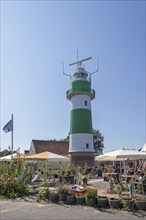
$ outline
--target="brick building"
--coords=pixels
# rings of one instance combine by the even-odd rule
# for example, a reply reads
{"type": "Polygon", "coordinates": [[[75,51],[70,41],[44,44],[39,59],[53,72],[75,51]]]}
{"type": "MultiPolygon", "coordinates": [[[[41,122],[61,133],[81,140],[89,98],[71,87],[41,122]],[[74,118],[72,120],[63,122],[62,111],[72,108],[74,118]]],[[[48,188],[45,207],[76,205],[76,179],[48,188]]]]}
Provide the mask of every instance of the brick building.
{"type": "Polygon", "coordinates": [[[30,147],[29,154],[35,154],[47,151],[57,154],[64,156],[68,156],[69,144],[69,142],[63,141],[57,141],[41,140],[32,140],[30,147]]]}

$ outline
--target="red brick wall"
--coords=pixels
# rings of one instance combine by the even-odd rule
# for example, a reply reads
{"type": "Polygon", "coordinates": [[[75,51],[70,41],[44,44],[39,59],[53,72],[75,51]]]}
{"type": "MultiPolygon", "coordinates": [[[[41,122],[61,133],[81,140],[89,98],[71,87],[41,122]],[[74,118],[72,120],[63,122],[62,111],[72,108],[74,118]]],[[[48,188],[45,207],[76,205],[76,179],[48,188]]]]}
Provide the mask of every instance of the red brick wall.
{"type": "Polygon", "coordinates": [[[94,166],[94,153],[73,153],[71,154],[70,155],[70,165],[80,166],[84,166],[86,165],[91,167],[94,166]]]}
{"type": "Polygon", "coordinates": [[[61,155],[66,156],[68,155],[69,145],[69,143],[64,141],[49,141],[37,140],[33,140],[32,143],[34,147],[35,151],[35,153],[39,153],[47,151],[57,154],[61,155]]]}

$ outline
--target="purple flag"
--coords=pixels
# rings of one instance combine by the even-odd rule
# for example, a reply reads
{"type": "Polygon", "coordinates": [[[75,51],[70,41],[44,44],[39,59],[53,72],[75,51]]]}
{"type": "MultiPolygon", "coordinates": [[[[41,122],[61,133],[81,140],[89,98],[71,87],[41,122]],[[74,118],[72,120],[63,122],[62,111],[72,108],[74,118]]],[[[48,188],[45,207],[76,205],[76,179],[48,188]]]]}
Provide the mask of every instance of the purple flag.
{"type": "Polygon", "coordinates": [[[3,131],[6,133],[9,132],[13,130],[13,123],[12,119],[3,127],[3,131]]]}

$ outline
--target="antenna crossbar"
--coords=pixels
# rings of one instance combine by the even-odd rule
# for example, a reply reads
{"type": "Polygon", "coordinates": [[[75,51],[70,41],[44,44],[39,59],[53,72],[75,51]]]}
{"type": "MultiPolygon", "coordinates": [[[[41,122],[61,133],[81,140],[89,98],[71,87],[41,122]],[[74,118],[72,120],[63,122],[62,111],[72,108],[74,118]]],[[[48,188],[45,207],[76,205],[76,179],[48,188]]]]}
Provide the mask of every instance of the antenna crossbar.
{"type": "Polygon", "coordinates": [[[84,59],[71,63],[72,64],[68,64],[71,66],[79,63],[80,64],[85,61],[90,60],[88,59],[92,59],[92,57],[89,57],[84,59]]]}

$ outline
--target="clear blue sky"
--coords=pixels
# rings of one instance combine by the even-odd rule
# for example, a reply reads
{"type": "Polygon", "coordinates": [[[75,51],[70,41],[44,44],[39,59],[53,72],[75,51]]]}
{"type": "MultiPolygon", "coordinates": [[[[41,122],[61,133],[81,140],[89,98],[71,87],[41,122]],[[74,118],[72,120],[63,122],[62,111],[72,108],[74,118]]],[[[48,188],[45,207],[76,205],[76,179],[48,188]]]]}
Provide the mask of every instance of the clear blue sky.
{"type": "Polygon", "coordinates": [[[29,149],[32,139],[40,139],[45,140],[54,138],[59,139],[65,138],[69,131],[70,102],[66,98],[66,92],[70,86],[69,78],[62,74],[62,61],[65,65],[65,72],[71,74],[75,69],[67,64],[77,60],[77,48],[79,51],[79,60],[92,55],[92,60],[85,62],[85,68],[89,71],[95,71],[98,57],[100,64],[99,72],[92,76],[92,87],[96,92],[96,99],[92,101],[92,114],[93,128],[99,129],[105,139],[104,143],[106,152],[123,147],[133,148],[137,149],[143,146],[146,141],[145,112],[145,48],[145,1],[34,1],[1,1],[1,150],[6,149],[11,143],[11,133],[4,133],[2,129],[5,124],[11,119],[11,112],[14,116],[14,149],[20,148],[22,153],[25,149],[29,149]]]}

